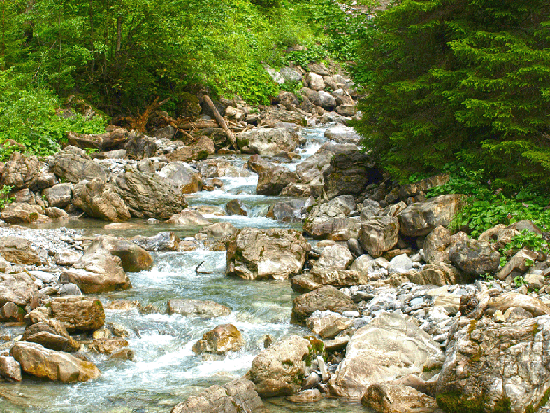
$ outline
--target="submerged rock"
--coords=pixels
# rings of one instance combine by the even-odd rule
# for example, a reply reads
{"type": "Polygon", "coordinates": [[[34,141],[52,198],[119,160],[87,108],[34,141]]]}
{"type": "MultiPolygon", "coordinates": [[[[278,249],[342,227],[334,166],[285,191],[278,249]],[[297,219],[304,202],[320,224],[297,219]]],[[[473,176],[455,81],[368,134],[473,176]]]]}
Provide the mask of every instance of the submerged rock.
{"type": "Polygon", "coordinates": [[[233,324],[223,324],[207,332],[203,335],[202,339],[197,341],[193,346],[193,351],[198,354],[206,353],[213,353],[221,355],[231,351],[239,351],[244,345],[244,340],[240,331],[233,324]]]}
{"type": "Polygon", "coordinates": [[[168,301],[168,314],[178,314],[186,316],[190,315],[194,315],[206,318],[217,317],[228,315],[231,313],[231,309],[225,305],[219,304],[213,301],[205,300],[175,299],[173,299],[168,301]]]}

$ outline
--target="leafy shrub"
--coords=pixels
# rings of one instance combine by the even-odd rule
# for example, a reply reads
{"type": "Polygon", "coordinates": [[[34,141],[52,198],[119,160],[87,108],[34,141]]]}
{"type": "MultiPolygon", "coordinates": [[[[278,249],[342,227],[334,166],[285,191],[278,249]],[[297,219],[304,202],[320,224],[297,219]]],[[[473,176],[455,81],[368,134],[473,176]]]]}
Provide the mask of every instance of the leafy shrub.
{"type": "Polygon", "coordinates": [[[0,210],[4,209],[7,205],[15,200],[15,197],[10,197],[9,195],[11,191],[13,188],[13,186],[6,185],[2,185],[4,186],[0,189],[0,210]]]}
{"type": "Polygon", "coordinates": [[[24,79],[15,77],[11,71],[0,72],[0,145],[0,160],[5,161],[15,150],[20,150],[18,146],[3,144],[9,139],[23,145],[28,153],[40,156],[46,156],[54,153],[59,149],[59,145],[68,131],[83,133],[100,133],[105,131],[105,119],[99,116],[89,119],[79,114],[66,118],[59,116],[55,111],[61,106],[58,98],[50,91],[44,88],[35,87],[21,84],[24,79]]]}
{"type": "Polygon", "coordinates": [[[505,195],[500,188],[495,189],[494,184],[487,179],[486,172],[482,169],[470,171],[462,165],[455,165],[446,165],[446,170],[451,176],[447,184],[431,189],[426,195],[433,196],[452,193],[468,195],[468,197],[464,205],[451,223],[451,227],[457,230],[465,230],[475,237],[498,224],[508,225],[525,219],[530,220],[541,228],[550,229],[550,211],[547,197],[540,195],[535,188],[526,187],[514,194],[505,195]]]}

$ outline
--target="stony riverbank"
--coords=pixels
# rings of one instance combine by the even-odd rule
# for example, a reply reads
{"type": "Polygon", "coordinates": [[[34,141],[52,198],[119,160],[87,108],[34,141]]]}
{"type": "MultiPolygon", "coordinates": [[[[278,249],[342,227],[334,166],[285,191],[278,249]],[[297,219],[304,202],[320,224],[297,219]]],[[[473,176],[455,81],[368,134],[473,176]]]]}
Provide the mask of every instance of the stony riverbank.
{"type": "MultiPolygon", "coordinates": [[[[134,333],[122,325],[105,321],[105,310],[131,311],[158,316],[175,315],[212,321],[188,346],[202,361],[221,360],[243,351],[246,336],[236,321],[227,319],[233,309],[212,300],[170,298],[161,307],[126,299],[98,300],[106,294],[134,289],[129,274],[149,271],[159,256],[198,251],[225,251],[225,275],[251,283],[275,280],[293,288],[295,294],[289,319],[312,333],[261,337],[245,377],[214,386],[174,407],[173,412],[217,412],[262,411],[265,399],[285,395],[293,404],[312,403],[332,397],[358,401],[376,412],[510,412],[544,411],[550,380],[548,353],[550,346],[550,256],[531,250],[510,251],[509,263],[502,267],[500,250],[522,231],[546,235],[528,220],[493,228],[474,239],[464,232],[451,232],[448,227],[464,200],[462,195],[444,195],[426,200],[425,192],[450,178],[442,174],[410,185],[398,186],[359,147],[359,136],[346,124],[355,114],[353,85],[346,77],[314,65],[307,74],[293,68],[272,76],[305,76],[301,102],[282,92],[276,105],[257,112],[238,101],[226,101],[222,111],[239,144],[234,148],[223,130],[206,117],[188,129],[174,128],[160,112],[153,137],[118,128],[102,136],[71,136],[71,146],[46,160],[15,154],[2,167],[1,184],[13,186],[15,200],[1,212],[0,243],[0,319],[8,326],[21,325],[20,335],[5,334],[0,359],[0,374],[8,381],[19,381],[32,376],[69,383],[95,380],[101,375],[93,359],[99,353],[115,366],[136,356],[128,341],[134,333]],[[241,186],[230,202],[202,203],[201,193],[216,196],[235,190],[232,181],[241,178],[269,203],[248,205],[241,186]],[[91,236],[70,226],[85,217],[103,220],[101,235],[91,236]],[[323,138],[311,144],[303,125],[326,125],[323,138]],[[133,231],[132,236],[117,236],[123,230],[133,231]],[[261,229],[254,219],[264,219],[261,229]]],[[[199,278],[212,271],[203,259],[188,270],[199,278]]]]}

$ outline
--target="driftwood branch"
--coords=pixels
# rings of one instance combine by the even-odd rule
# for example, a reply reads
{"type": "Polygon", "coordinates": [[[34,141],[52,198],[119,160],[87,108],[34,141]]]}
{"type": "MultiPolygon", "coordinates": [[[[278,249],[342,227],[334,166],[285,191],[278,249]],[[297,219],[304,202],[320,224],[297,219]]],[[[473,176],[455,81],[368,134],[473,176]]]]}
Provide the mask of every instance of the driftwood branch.
{"type": "Polygon", "coordinates": [[[204,95],[204,100],[209,107],[212,111],[219,125],[223,129],[227,136],[229,138],[234,149],[238,149],[235,136],[231,130],[228,127],[225,121],[218,111],[217,109],[208,95],[204,95]]]}
{"type": "Polygon", "coordinates": [[[148,105],[143,113],[134,119],[130,118],[129,120],[131,124],[131,128],[139,132],[145,132],[145,128],[151,114],[155,110],[170,100],[170,97],[158,103],[159,97],[156,97],[154,101],[149,105],[148,105]]]}

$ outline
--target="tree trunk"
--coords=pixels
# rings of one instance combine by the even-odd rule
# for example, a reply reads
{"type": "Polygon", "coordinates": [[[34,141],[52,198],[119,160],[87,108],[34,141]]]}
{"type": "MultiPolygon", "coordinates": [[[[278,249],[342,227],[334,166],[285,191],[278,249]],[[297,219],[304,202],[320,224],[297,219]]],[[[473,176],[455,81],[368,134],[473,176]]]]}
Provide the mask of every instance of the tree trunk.
{"type": "Polygon", "coordinates": [[[236,142],[236,138],[232,132],[228,127],[225,121],[217,109],[208,95],[204,95],[204,100],[212,111],[219,125],[223,129],[227,136],[229,138],[234,149],[238,149],[236,142]]]}

